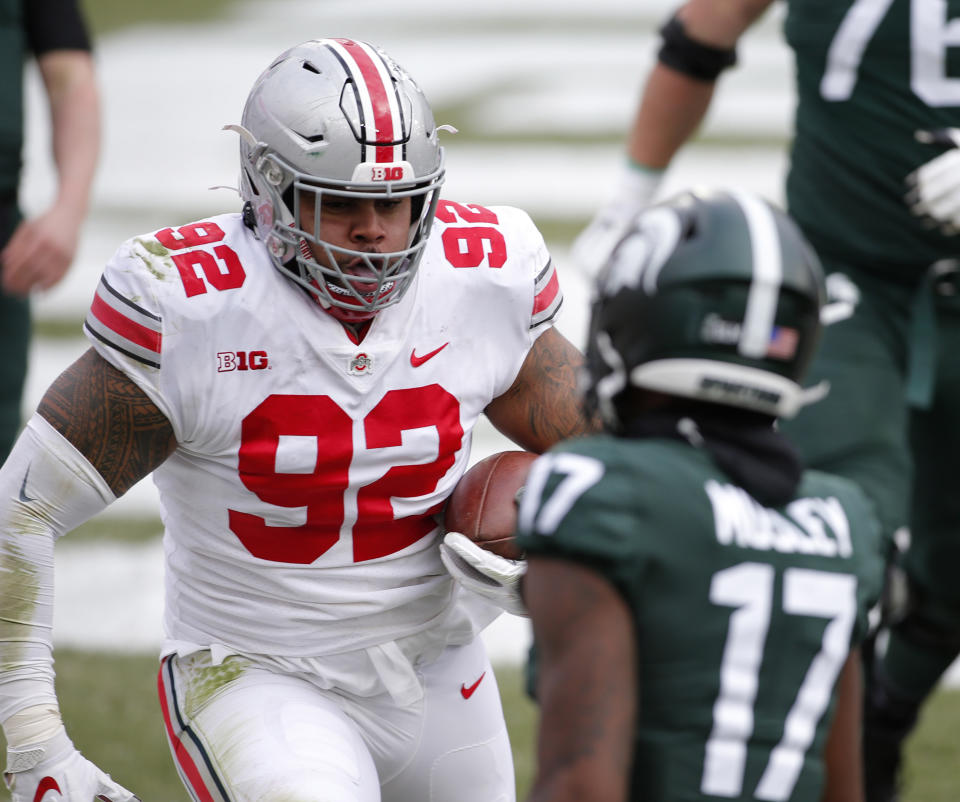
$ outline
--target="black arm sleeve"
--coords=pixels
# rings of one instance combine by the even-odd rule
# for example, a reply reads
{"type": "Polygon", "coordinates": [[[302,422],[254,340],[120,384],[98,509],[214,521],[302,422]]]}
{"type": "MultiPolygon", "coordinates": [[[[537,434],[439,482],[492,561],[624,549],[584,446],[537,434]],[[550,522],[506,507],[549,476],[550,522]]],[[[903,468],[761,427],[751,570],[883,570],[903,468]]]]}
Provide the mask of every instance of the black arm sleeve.
{"type": "Polygon", "coordinates": [[[91,42],[87,27],[77,0],[24,0],[24,22],[28,47],[36,57],[53,50],[92,50],[91,42]]]}

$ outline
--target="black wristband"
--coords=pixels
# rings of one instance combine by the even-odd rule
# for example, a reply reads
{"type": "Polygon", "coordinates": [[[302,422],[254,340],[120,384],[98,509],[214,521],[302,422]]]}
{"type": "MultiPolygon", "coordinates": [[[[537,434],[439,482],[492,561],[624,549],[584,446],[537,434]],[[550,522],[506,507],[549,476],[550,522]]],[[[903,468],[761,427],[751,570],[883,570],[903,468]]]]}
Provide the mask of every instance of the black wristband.
{"type": "Polygon", "coordinates": [[[735,49],[722,49],[699,42],[689,37],[682,21],[674,15],[660,30],[663,42],[658,57],[660,62],[694,79],[713,83],[722,71],[736,64],[737,58],[735,49]]]}

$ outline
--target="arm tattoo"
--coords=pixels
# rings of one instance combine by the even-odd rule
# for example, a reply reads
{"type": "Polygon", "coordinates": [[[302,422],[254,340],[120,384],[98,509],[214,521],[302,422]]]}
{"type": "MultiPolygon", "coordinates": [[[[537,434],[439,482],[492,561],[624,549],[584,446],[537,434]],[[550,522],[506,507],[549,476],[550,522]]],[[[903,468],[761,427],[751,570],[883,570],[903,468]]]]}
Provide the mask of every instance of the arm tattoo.
{"type": "Polygon", "coordinates": [[[543,346],[536,351],[535,371],[532,377],[536,384],[533,392],[527,394],[527,417],[530,428],[539,437],[552,443],[566,438],[597,432],[601,426],[586,416],[577,384],[577,373],[583,363],[583,357],[565,338],[558,337],[541,337],[538,342],[543,341],[543,346]]]}
{"type": "Polygon", "coordinates": [[[176,443],[170,423],[157,407],[133,381],[90,349],[58,377],[45,394],[37,411],[91,462],[117,496],[123,494],[135,483],[158,467],[175,449],[176,443]]]}
{"type": "Polygon", "coordinates": [[[538,338],[510,389],[487,406],[486,415],[498,429],[524,448],[536,452],[542,452],[561,440],[600,431],[599,421],[588,417],[584,411],[577,387],[577,372],[584,361],[580,352],[556,330],[551,329],[538,338]]]}

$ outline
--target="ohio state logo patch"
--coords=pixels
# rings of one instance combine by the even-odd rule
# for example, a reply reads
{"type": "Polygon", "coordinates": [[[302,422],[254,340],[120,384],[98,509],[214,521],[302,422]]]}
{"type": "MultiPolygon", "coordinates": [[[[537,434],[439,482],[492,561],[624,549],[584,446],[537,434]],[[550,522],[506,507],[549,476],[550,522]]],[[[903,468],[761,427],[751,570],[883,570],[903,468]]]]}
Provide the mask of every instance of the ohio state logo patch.
{"type": "Polygon", "coordinates": [[[373,360],[365,353],[362,352],[355,355],[349,362],[348,372],[353,375],[367,375],[372,373],[373,360]]]}

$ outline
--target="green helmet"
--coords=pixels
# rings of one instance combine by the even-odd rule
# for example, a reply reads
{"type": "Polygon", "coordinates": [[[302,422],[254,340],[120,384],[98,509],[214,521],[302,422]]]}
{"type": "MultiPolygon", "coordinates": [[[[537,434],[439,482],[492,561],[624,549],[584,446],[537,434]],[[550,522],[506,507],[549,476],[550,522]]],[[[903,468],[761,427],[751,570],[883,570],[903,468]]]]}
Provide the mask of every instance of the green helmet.
{"type": "Polygon", "coordinates": [[[759,198],[740,191],[690,191],[642,212],[613,249],[596,282],[586,359],[585,391],[588,404],[600,411],[609,428],[618,429],[630,415],[628,388],[637,388],[746,409],[774,416],[793,416],[803,404],[822,398],[826,387],[804,389],[800,384],[817,345],[821,329],[820,314],[826,295],[822,269],[812,248],[788,215],[759,198]]]}

